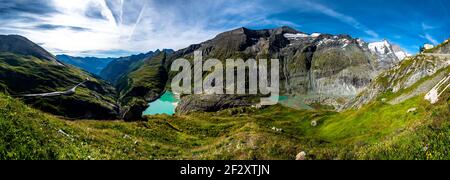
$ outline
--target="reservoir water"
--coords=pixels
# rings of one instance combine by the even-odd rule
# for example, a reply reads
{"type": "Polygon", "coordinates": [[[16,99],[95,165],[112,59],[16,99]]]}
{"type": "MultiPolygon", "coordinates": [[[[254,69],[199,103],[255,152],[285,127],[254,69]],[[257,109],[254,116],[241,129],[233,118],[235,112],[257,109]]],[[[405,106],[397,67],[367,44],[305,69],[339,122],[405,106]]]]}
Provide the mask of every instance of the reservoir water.
{"type": "MultiPolygon", "coordinates": [[[[143,115],[151,115],[164,114],[171,115],[175,114],[175,110],[177,106],[179,101],[173,93],[169,91],[166,91],[160,98],[150,103],[149,102],[149,106],[143,113],[143,115]]],[[[293,108],[298,109],[312,109],[312,108],[304,103],[302,98],[298,97],[280,96],[279,99],[279,103],[282,105],[293,108]]]]}
{"type": "Polygon", "coordinates": [[[143,113],[143,115],[151,115],[164,114],[171,115],[175,114],[175,110],[177,106],[178,102],[178,100],[172,92],[168,91],[166,91],[160,98],[150,103],[149,102],[149,106],[143,113]]]}

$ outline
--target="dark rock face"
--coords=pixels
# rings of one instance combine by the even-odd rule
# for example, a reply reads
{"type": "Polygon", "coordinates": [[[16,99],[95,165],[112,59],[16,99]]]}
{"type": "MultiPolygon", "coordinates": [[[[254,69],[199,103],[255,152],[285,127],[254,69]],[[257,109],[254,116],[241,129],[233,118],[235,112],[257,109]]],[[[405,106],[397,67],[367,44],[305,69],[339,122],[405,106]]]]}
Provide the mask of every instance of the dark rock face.
{"type": "Polygon", "coordinates": [[[188,113],[193,112],[211,112],[218,111],[224,109],[240,107],[245,106],[251,106],[253,100],[246,96],[240,96],[218,95],[192,95],[183,97],[181,103],[177,107],[176,112],[180,114],[188,113]]]}
{"type": "Polygon", "coordinates": [[[122,108],[120,113],[121,119],[122,119],[129,122],[132,121],[139,121],[144,120],[143,116],[142,115],[145,110],[149,107],[148,102],[144,100],[135,98],[137,99],[134,99],[130,102],[128,102],[127,106],[126,106],[122,108]]]}
{"type": "MultiPolygon", "coordinates": [[[[219,59],[224,62],[227,58],[242,58],[246,60],[250,58],[259,59],[280,59],[280,90],[282,95],[293,96],[303,96],[306,102],[312,103],[316,102],[323,103],[322,99],[327,99],[327,103],[338,108],[343,105],[342,99],[349,100],[365,89],[368,85],[378,74],[399,62],[397,57],[376,53],[370,50],[369,44],[359,39],[354,39],[348,35],[306,34],[288,27],[282,27],[277,29],[261,30],[252,30],[245,28],[241,28],[220,34],[213,39],[178,51],[169,56],[167,63],[167,67],[176,59],[180,58],[193,59],[193,52],[197,50],[202,51],[204,60],[211,58],[219,59]]],[[[191,95],[183,97],[177,112],[202,111],[213,111],[234,106],[233,101],[223,101],[224,97],[220,96],[198,96],[191,95]],[[203,100],[209,103],[199,103],[203,100]]],[[[252,105],[253,102],[237,100],[239,105],[252,105]]],[[[226,99],[240,99],[229,95],[226,99]]],[[[169,80],[173,77],[173,73],[169,75],[169,80]]]]}

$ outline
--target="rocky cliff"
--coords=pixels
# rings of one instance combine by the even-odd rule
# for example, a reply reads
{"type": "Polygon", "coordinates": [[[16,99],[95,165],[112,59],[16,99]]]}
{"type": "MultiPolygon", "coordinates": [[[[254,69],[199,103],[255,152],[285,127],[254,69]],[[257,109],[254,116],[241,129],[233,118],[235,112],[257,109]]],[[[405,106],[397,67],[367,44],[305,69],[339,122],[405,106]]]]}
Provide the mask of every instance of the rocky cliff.
{"type": "Polygon", "coordinates": [[[426,51],[426,53],[419,54],[415,56],[409,57],[396,66],[388,70],[382,74],[368,86],[368,88],[360,94],[353,100],[346,105],[345,108],[358,108],[375,100],[381,94],[389,92],[392,93],[397,93],[403,91],[412,91],[407,94],[389,103],[398,103],[405,100],[409,97],[430,91],[437,83],[449,73],[448,70],[450,63],[450,54],[445,54],[446,51],[450,46],[447,41],[437,47],[426,51]],[[411,87],[421,81],[425,81],[418,87],[411,87]]]}
{"type": "MultiPolygon", "coordinates": [[[[314,33],[310,34],[304,33],[288,27],[281,27],[276,29],[256,30],[241,28],[222,33],[210,40],[178,51],[168,57],[167,68],[173,60],[180,58],[193,59],[193,52],[198,50],[202,52],[204,60],[210,58],[214,58],[224,61],[229,58],[279,59],[280,63],[281,93],[287,96],[301,96],[309,103],[324,103],[338,107],[364,90],[377,75],[396,64],[400,61],[398,48],[396,52],[387,41],[382,42],[387,46],[383,52],[360,39],[356,39],[346,35],[335,35],[314,33]]],[[[193,103],[193,97],[184,96],[178,109],[179,112],[187,112],[197,109],[193,103]]],[[[217,98],[215,102],[209,100],[211,107],[220,102],[222,98],[217,98]]],[[[202,109],[216,109],[203,107],[202,109]]],[[[170,74],[169,79],[174,76],[170,74]]]]}

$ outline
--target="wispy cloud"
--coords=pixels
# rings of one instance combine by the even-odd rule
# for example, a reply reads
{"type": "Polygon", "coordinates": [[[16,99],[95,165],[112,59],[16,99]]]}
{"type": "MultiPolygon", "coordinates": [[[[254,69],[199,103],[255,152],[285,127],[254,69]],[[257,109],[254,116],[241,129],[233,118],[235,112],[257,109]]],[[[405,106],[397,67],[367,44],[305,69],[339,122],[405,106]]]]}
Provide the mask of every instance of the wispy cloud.
{"type": "Polygon", "coordinates": [[[88,53],[116,51],[120,52],[145,52],[150,50],[166,48],[180,49],[194,43],[198,43],[211,38],[223,31],[254,23],[253,19],[261,18],[261,22],[293,25],[287,21],[272,21],[266,12],[269,8],[260,6],[258,2],[242,2],[237,0],[195,1],[186,2],[181,0],[165,1],[151,0],[135,0],[131,1],[121,0],[72,0],[68,1],[54,0],[28,0],[16,1],[0,0],[2,5],[0,13],[0,22],[5,25],[0,28],[0,33],[10,33],[21,34],[42,45],[53,53],[66,53],[74,55],[96,55],[88,53]],[[15,18],[5,18],[11,14],[16,14],[15,18]],[[31,8],[27,3],[37,6],[31,8]],[[29,21],[25,17],[30,17],[29,21]]]}
{"type": "Polygon", "coordinates": [[[423,22],[422,23],[422,31],[424,31],[424,34],[422,35],[420,35],[420,37],[427,40],[431,43],[435,45],[440,43],[433,37],[433,36],[428,33],[429,32],[433,30],[439,28],[436,26],[428,25],[427,23],[423,22]]]}
{"type": "Polygon", "coordinates": [[[438,28],[438,27],[430,25],[427,24],[423,22],[422,25],[422,29],[426,31],[426,30],[430,30],[438,28]]]}
{"type": "Polygon", "coordinates": [[[438,44],[439,44],[439,42],[429,34],[425,33],[427,34],[421,35],[419,36],[422,37],[422,38],[427,40],[431,43],[435,45],[438,44]]]}
{"type": "MultiPolygon", "coordinates": [[[[423,43],[424,39],[434,43],[446,36],[447,22],[440,20],[419,18],[410,22],[400,18],[401,21],[391,21],[395,16],[387,18],[377,9],[356,0],[348,0],[338,3],[329,3],[324,0],[281,0],[276,2],[269,0],[216,0],[212,1],[194,0],[74,0],[67,1],[56,0],[0,0],[0,34],[19,34],[27,37],[33,41],[40,44],[53,53],[67,53],[80,56],[102,55],[111,52],[116,52],[120,55],[126,55],[131,52],[145,52],[151,50],[166,48],[178,49],[207,40],[224,31],[244,26],[252,28],[269,28],[286,25],[294,27],[301,31],[332,33],[343,33],[373,41],[391,35],[392,40],[394,35],[402,35],[397,40],[407,47],[423,43]],[[365,8],[368,12],[360,16],[356,9],[365,8]],[[413,28],[408,24],[414,24],[413,28]],[[422,34],[421,38],[416,35],[422,34]]],[[[399,11],[396,7],[391,7],[391,13],[399,11]]],[[[447,1],[439,3],[446,5],[447,1]]],[[[395,2],[401,8],[401,3],[395,2]]],[[[377,0],[370,3],[379,3],[377,0]]],[[[422,9],[418,8],[414,12],[422,9]]]]}
{"type": "MultiPolygon", "coordinates": [[[[302,26],[292,21],[272,17],[272,15],[283,11],[285,7],[278,7],[273,4],[269,5],[267,0],[246,1],[232,0],[196,1],[173,0],[169,1],[147,0],[72,0],[68,1],[54,0],[33,0],[12,1],[0,0],[2,4],[2,12],[8,12],[0,14],[4,25],[0,30],[2,32],[10,32],[14,30],[19,34],[26,36],[32,40],[41,44],[49,50],[55,53],[67,53],[75,55],[83,55],[87,52],[105,52],[115,50],[119,52],[144,52],[150,50],[166,48],[180,49],[194,43],[198,43],[211,38],[221,32],[243,26],[279,26],[286,25],[298,28],[302,26]],[[16,18],[4,18],[9,14],[17,14],[16,18]],[[26,17],[32,18],[27,21],[26,17]]],[[[316,12],[320,12],[352,26],[373,38],[378,38],[379,34],[365,26],[352,17],[341,13],[321,4],[307,0],[296,1],[300,2],[316,12]]]]}
{"type": "Polygon", "coordinates": [[[316,11],[324,14],[334,18],[355,28],[364,32],[372,38],[379,38],[379,34],[374,31],[374,30],[370,29],[363,24],[361,23],[353,17],[342,13],[335,10],[318,2],[306,0],[300,1],[300,2],[316,11]]]}
{"type": "Polygon", "coordinates": [[[34,26],[34,29],[43,30],[52,30],[65,29],[69,29],[75,31],[89,31],[90,29],[88,28],[72,26],[55,25],[51,24],[42,24],[34,26]]]}

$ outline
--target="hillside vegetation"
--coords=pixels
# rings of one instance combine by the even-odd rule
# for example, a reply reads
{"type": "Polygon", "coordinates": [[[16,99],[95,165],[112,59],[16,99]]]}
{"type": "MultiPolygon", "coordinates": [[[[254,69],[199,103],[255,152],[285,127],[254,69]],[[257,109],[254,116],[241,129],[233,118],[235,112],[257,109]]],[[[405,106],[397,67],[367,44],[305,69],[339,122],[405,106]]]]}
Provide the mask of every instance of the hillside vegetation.
{"type": "Polygon", "coordinates": [[[296,154],[302,151],[307,152],[307,159],[450,159],[448,144],[450,140],[450,123],[448,118],[450,114],[450,93],[448,89],[444,94],[441,101],[433,105],[423,99],[422,94],[394,106],[378,100],[358,110],[352,110],[340,113],[322,110],[308,110],[300,111],[280,106],[275,106],[263,109],[245,108],[230,109],[212,113],[195,113],[178,116],[149,116],[147,122],[128,123],[119,121],[108,122],[96,121],[67,121],[30,108],[18,100],[4,95],[0,95],[0,159],[295,159],[296,154]],[[415,112],[408,112],[410,108],[417,108],[415,112]],[[311,126],[313,120],[318,126],[311,126]]]}
{"type": "Polygon", "coordinates": [[[16,97],[20,97],[28,104],[43,111],[71,118],[109,119],[117,119],[117,113],[115,97],[115,89],[107,83],[94,77],[87,73],[79,69],[68,66],[61,66],[47,60],[40,59],[30,56],[6,53],[0,53],[0,87],[1,91],[16,97]],[[22,95],[29,94],[49,93],[57,91],[65,91],[82,82],[84,82],[76,91],[74,95],[66,96],[42,97],[22,97],[22,95]]]}
{"type": "MultiPolygon", "coordinates": [[[[173,116],[161,115],[142,117],[142,111],[148,106],[147,102],[158,97],[166,88],[166,83],[172,74],[167,72],[167,66],[174,57],[188,57],[192,50],[200,48],[192,45],[190,49],[181,50],[170,55],[163,52],[150,59],[144,61],[130,72],[120,78],[117,84],[118,99],[115,94],[116,90],[110,85],[79,69],[64,65],[50,59],[39,58],[29,53],[27,48],[19,48],[21,53],[0,53],[0,147],[0,159],[199,159],[250,160],[255,159],[266,160],[279,159],[293,160],[301,151],[306,160],[325,159],[411,159],[450,160],[450,88],[447,88],[450,75],[449,58],[435,53],[448,48],[448,41],[429,54],[422,54],[407,58],[397,65],[384,72],[373,80],[361,82],[367,83],[367,88],[338,112],[319,103],[308,110],[298,110],[278,105],[260,108],[249,106],[222,106],[228,109],[217,108],[210,112],[184,111],[173,116]],[[75,93],[66,96],[25,98],[20,94],[64,91],[85,80],[75,93]],[[113,121],[97,121],[92,119],[119,119],[132,120],[139,118],[144,121],[135,122],[113,121]],[[439,91],[433,95],[433,101],[424,97],[434,90],[439,91]],[[122,104],[120,118],[115,104],[122,104]],[[78,119],[73,122],[69,118],[78,119]]],[[[307,66],[332,66],[327,59],[333,57],[327,55],[307,66]]],[[[218,43],[226,46],[218,46],[215,51],[226,54],[234,53],[236,49],[228,48],[228,43],[218,43]]],[[[253,32],[245,29],[230,32],[238,40],[243,37],[242,32],[253,32]]],[[[209,104],[203,98],[196,98],[200,101],[188,101],[196,105],[209,104]]],[[[178,107],[188,107],[193,104],[182,104],[178,107]]],[[[361,83],[358,79],[350,78],[357,84],[361,83]]],[[[218,42],[222,41],[224,35],[218,36],[218,42]]],[[[275,33],[274,38],[283,38],[275,33]]],[[[249,38],[256,34],[249,33],[249,38]]],[[[230,102],[238,102],[231,98],[230,102]]],[[[218,103],[210,103],[216,107],[218,103]]]]}

